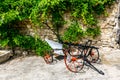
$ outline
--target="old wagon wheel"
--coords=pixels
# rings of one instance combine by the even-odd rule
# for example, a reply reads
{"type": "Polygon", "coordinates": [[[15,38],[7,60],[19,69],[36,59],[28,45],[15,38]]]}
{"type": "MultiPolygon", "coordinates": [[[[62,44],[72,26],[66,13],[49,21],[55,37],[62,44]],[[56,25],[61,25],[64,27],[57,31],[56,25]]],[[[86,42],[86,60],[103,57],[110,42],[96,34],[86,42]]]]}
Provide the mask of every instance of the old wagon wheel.
{"type": "Polygon", "coordinates": [[[77,73],[81,71],[84,65],[83,60],[83,59],[78,56],[80,56],[78,51],[78,55],[75,54],[74,56],[74,52],[70,51],[68,51],[65,53],[64,60],[66,67],[69,71],[77,73]]]}
{"type": "Polygon", "coordinates": [[[90,62],[95,63],[100,62],[99,53],[98,49],[94,48],[91,48],[89,52],[88,50],[87,58],[90,62]]]}

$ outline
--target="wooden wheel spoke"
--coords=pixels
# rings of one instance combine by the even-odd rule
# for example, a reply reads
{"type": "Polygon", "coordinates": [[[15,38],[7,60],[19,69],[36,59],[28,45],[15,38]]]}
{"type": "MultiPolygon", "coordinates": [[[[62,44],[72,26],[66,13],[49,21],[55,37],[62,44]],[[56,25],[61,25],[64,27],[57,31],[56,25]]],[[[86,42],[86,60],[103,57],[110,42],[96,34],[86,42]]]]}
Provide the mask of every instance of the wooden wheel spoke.
{"type": "Polygon", "coordinates": [[[74,67],[74,71],[77,72],[77,68],[75,64],[75,61],[73,61],[74,67]]]}

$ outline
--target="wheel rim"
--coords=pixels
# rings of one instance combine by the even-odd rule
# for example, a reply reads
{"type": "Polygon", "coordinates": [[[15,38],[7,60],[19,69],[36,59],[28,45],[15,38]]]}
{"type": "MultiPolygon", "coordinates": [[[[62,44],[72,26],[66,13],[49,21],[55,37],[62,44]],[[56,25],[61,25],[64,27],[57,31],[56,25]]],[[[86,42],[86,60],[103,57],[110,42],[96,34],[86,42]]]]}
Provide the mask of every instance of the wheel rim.
{"type": "Polygon", "coordinates": [[[69,53],[66,53],[64,59],[66,67],[69,71],[77,73],[81,71],[83,67],[83,59],[81,58],[78,59],[77,57],[79,56],[70,55],[69,53]]]}
{"type": "Polygon", "coordinates": [[[90,62],[95,63],[99,60],[99,54],[98,49],[92,49],[92,52],[91,50],[87,58],[90,62]]]}

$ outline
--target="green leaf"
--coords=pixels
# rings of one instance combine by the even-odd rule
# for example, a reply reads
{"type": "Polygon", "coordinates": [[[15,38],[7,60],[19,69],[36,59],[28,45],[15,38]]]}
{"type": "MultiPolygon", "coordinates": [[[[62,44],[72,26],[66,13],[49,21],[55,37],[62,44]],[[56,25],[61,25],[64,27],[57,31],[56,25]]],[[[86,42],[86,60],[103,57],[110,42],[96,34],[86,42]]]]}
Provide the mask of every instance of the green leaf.
{"type": "Polygon", "coordinates": [[[5,40],[0,40],[0,46],[3,47],[7,46],[7,45],[9,41],[8,39],[3,39],[5,40]]]}

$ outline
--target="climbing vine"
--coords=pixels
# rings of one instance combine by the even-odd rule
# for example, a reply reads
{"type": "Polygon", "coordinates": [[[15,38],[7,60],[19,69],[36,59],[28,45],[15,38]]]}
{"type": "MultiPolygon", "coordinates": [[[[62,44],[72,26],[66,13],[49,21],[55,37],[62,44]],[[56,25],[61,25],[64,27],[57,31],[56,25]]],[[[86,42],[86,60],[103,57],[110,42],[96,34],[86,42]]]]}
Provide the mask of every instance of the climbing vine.
{"type": "Polygon", "coordinates": [[[92,36],[94,37],[100,34],[100,30],[97,24],[98,22],[96,16],[98,16],[106,12],[105,11],[106,6],[109,6],[114,3],[115,0],[2,0],[0,3],[0,46],[4,47],[7,46],[14,47],[18,46],[22,48],[35,50],[37,52],[40,54],[46,49],[50,48],[49,47],[47,44],[40,39],[36,38],[32,36],[22,35],[24,34],[19,33],[19,29],[14,28],[14,26],[17,22],[26,20],[26,19],[28,20],[33,24],[41,27],[45,27],[41,24],[43,24],[43,22],[49,22],[52,26],[52,27],[56,29],[57,28],[64,26],[64,25],[66,22],[64,19],[63,15],[67,12],[69,12],[71,17],[70,22],[71,20],[71,24],[65,33],[66,34],[61,36],[63,36],[63,39],[73,41],[77,40],[80,38],[85,36],[86,35],[92,36]],[[85,25],[88,28],[85,30],[83,30],[81,24],[85,25]],[[77,23],[72,20],[76,20],[78,22],[80,19],[81,23],[77,23]],[[46,46],[41,46],[41,45],[45,45],[46,46]]]}
{"type": "Polygon", "coordinates": [[[64,32],[64,34],[62,38],[64,41],[73,42],[74,42],[85,36],[85,31],[82,30],[82,27],[77,23],[79,22],[72,22],[68,29],[64,32]]]}

